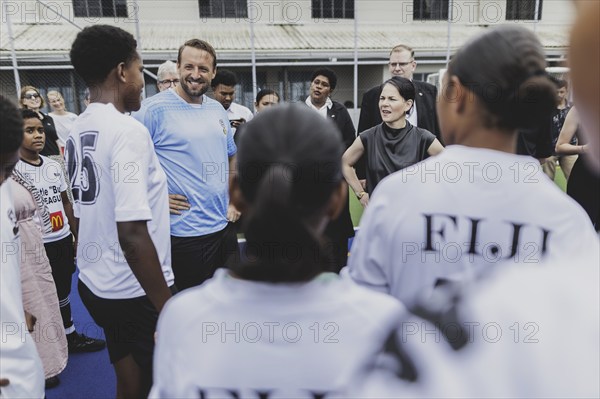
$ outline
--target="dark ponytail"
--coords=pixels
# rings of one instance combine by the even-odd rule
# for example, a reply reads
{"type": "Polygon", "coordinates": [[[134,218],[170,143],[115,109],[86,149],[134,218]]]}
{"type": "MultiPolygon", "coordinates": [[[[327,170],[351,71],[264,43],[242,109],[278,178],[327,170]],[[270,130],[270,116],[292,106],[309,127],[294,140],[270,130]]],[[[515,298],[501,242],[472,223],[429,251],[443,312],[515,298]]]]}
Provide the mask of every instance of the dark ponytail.
{"type": "Polygon", "coordinates": [[[489,30],[469,42],[460,49],[449,64],[448,73],[457,77],[461,83],[476,95],[487,111],[485,122],[488,127],[496,127],[513,130],[519,128],[534,128],[546,123],[556,105],[556,87],[545,71],[546,64],[543,49],[535,34],[522,27],[516,26],[501,26],[489,30]]]}
{"type": "Polygon", "coordinates": [[[539,127],[544,118],[548,118],[556,107],[557,98],[555,85],[545,73],[538,76],[532,76],[522,83],[517,90],[517,105],[514,117],[516,127],[529,129],[539,127]]]}
{"type": "Polygon", "coordinates": [[[342,178],[341,167],[342,143],[334,125],[307,108],[294,105],[287,105],[262,112],[247,124],[239,145],[238,158],[239,185],[244,199],[249,204],[249,211],[245,214],[243,229],[246,239],[245,261],[233,271],[244,279],[273,282],[296,282],[307,281],[324,271],[329,263],[329,255],[320,239],[308,225],[323,212],[334,189],[339,186],[342,178]]]}

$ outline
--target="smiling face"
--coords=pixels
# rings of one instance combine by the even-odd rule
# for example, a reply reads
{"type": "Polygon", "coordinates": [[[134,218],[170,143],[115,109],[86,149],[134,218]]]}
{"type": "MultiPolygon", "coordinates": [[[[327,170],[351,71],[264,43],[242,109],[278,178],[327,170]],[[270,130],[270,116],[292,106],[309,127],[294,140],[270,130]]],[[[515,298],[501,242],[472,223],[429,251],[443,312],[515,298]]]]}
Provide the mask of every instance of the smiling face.
{"type": "Polygon", "coordinates": [[[408,112],[412,106],[414,100],[405,100],[400,94],[397,88],[389,83],[384,85],[379,100],[379,107],[382,120],[389,126],[393,128],[404,128],[406,112],[408,112]]]}
{"type": "Polygon", "coordinates": [[[213,67],[214,59],[212,55],[204,50],[193,47],[187,46],[181,51],[181,59],[177,66],[180,77],[180,84],[176,89],[178,94],[189,103],[200,103],[202,95],[207,92],[211,82],[214,78],[216,73],[216,68],[213,67]]]}
{"type": "Polygon", "coordinates": [[[24,131],[23,140],[21,146],[21,151],[28,153],[31,155],[40,153],[44,147],[45,143],[45,134],[43,125],[41,120],[37,118],[28,118],[24,120],[24,131]]]}
{"type": "Polygon", "coordinates": [[[65,109],[64,101],[63,97],[59,94],[53,94],[48,94],[48,101],[53,111],[64,111],[65,109]]]}
{"type": "Polygon", "coordinates": [[[317,75],[311,83],[310,88],[310,96],[312,104],[319,107],[322,107],[332,92],[329,80],[328,78],[322,75],[317,75]]]}
{"type": "Polygon", "coordinates": [[[42,99],[40,93],[34,90],[28,90],[24,95],[22,99],[21,98],[21,103],[24,108],[30,109],[35,111],[39,111],[39,110],[42,105],[42,99]]]}

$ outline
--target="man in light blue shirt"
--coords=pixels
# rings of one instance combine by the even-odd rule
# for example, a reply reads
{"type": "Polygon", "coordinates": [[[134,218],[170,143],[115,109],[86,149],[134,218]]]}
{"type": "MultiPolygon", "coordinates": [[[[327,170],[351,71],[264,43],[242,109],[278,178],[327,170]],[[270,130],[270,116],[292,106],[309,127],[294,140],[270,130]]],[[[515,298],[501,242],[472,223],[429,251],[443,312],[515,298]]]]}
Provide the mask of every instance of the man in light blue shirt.
{"type": "Polygon", "coordinates": [[[181,84],[145,100],[140,111],[132,115],[144,124],[150,132],[160,163],[167,175],[171,218],[172,264],[175,277],[175,284],[180,290],[201,284],[205,280],[211,277],[216,269],[240,258],[234,229],[229,227],[229,223],[238,221],[240,214],[229,202],[229,180],[234,170],[236,148],[227,115],[221,104],[205,95],[216,72],[216,52],[209,43],[192,38],[179,48],[177,64],[181,84]]]}

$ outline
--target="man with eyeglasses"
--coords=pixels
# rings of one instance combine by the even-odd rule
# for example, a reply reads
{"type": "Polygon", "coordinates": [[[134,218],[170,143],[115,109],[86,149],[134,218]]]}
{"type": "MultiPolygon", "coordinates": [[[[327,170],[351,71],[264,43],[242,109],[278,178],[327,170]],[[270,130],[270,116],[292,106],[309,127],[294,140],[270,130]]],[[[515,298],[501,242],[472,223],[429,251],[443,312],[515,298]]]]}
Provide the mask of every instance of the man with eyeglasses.
{"type": "Polygon", "coordinates": [[[179,83],[179,76],[176,65],[173,61],[168,60],[159,66],[157,73],[157,87],[160,93],[161,92],[172,87],[176,87],[179,83]]]}
{"type": "MultiPolygon", "coordinates": [[[[425,82],[417,81],[413,80],[413,74],[416,68],[417,64],[414,58],[414,50],[408,46],[400,44],[394,47],[390,52],[389,65],[389,70],[392,76],[398,76],[406,78],[412,81],[416,89],[415,106],[407,117],[407,120],[413,125],[427,130],[431,132],[440,140],[439,128],[436,111],[436,106],[437,88],[434,86],[425,82]]],[[[381,86],[375,86],[365,93],[362,100],[358,131],[359,133],[383,122],[379,110],[379,98],[381,91],[381,86]]]]}

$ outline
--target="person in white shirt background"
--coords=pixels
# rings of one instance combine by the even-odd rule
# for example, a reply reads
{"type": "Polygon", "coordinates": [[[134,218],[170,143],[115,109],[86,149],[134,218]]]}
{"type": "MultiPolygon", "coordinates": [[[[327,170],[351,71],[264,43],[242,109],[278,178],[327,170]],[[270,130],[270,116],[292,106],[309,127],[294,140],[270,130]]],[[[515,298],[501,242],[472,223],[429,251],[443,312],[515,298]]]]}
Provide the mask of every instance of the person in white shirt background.
{"type": "Polygon", "coordinates": [[[168,60],[159,66],[157,73],[157,87],[159,91],[163,91],[168,89],[172,87],[176,87],[180,81],[178,72],[177,67],[175,63],[169,60],[168,60]]]}
{"type": "Polygon", "coordinates": [[[49,114],[53,119],[58,137],[58,142],[60,146],[64,148],[67,139],[74,120],[77,118],[77,114],[67,111],[65,105],[64,99],[61,93],[52,89],[47,94],[48,101],[52,110],[49,114]]]}
{"type": "Polygon", "coordinates": [[[310,398],[342,394],[356,376],[375,362],[403,313],[402,306],[392,298],[365,289],[333,273],[324,273],[327,267],[327,250],[321,241],[328,221],[338,216],[347,200],[348,189],[341,172],[342,139],[333,122],[316,116],[310,108],[297,105],[282,105],[262,112],[246,125],[240,143],[238,175],[231,185],[232,201],[246,216],[244,231],[247,240],[244,263],[229,270],[219,269],[213,278],[201,286],[183,291],[168,302],[159,320],[154,368],[154,385],[149,397],[201,397],[205,398],[244,397],[310,398]]]}
{"type": "Polygon", "coordinates": [[[252,112],[246,107],[234,102],[235,94],[235,86],[238,84],[237,79],[234,73],[225,69],[218,69],[214,78],[211,82],[211,87],[213,91],[214,99],[222,104],[226,111],[231,125],[232,131],[235,135],[236,130],[240,125],[249,121],[253,118],[252,112]]]}

